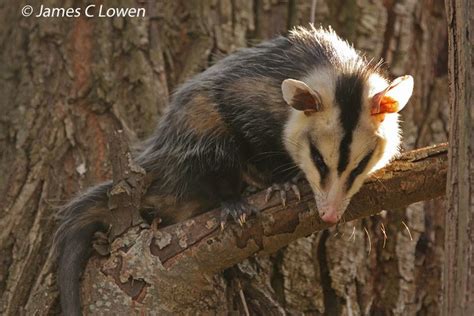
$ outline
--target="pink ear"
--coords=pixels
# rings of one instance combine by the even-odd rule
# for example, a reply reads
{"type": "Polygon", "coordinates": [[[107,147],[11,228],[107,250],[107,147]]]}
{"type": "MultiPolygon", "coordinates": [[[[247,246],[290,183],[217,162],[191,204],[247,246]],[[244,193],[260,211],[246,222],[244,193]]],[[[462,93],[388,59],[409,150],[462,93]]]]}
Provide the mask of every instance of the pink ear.
{"type": "Polygon", "coordinates": [[[322,104],[321,97],[318,92],[310,88],[307,84],[302,81],[291,79],[287,79],[282,82],[282,92],[284,100],[291,106],[295,109],[302,112],[308,116],[316,112],[322,111],[322,104]]]}
{"type": "Polygon", "coordinates": [[[398,112],[402,110],[407,103],[413,92],[414,81],[412,76],[406,75],[405,76],[399,77],[392,81],[388,87],[384,90],[376,94],[372,97],[371,104],[371,114],[374,115],[392,113],[398,112]]]}

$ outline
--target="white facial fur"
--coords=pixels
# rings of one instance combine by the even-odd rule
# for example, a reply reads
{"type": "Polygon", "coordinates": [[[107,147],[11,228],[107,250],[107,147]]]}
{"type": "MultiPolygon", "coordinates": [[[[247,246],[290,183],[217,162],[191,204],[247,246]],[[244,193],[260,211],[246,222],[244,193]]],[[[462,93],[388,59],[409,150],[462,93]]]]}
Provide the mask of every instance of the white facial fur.
{"type": "Polygon", "coordinates": [[[336,75],[332,69],[324,68],[315,70],[312,76],[301,79],[309,87],[316,91],[321,97],[323,110],[309,115],[293,109],[285,128],[285,147],[300,168],[305,174],[314,193],[319,213],[324,221],[335,223],[341,218],[352,196],[358,191],[369,174],[375,170],[382,167],[389,162],[391,158],[397,154],[400,141],[398,122],[398,113],[386,114],[382,122],[375,120],[370,111],[370,98],[379,92],[384,90],[389,84],[385,79],[376,74],[371,75],[366,83],[363,95],[362,111],[357,125],[353,132],[352,141],[350,145],[349,163],[343,172],[339,175],[338,168],[340,143],[344,135],[344,130],[339,119],[340,109],[335,103],[336,75]],[[321,175],[313,160],[310,148],[310,142],[318,149],[329,171],[323,183],[321,183],[321,175]],[[346,188],[351,171],[355,169],[363,158],[371,151],[374,151],[365,168],[354,180],[348,191],[346,188]]]}

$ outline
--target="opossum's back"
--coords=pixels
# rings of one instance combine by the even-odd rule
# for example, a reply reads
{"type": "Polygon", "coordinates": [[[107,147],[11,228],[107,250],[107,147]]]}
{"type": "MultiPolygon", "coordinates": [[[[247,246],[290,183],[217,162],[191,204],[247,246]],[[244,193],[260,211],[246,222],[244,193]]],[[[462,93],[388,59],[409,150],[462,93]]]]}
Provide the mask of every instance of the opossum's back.
{"type": "Polygon", "coordinates": [[[302,78],[311,73],[316,68],[321,65],[332,67],[338,72],[346,71],[348,65],[360,62],[364,62],[364,58],[347,42],[339,37],[332,29],[314,28],[306,28],[300,27],[292,30],[287,37],[281,36],[249,48],[240,49],[215,64],[202,73],[202,81],[210,80],[213,87],[215,83],[220,83],[242,77],[266,77],[271,78],[280,83],[284,80],[290,78],[302,78]]]}

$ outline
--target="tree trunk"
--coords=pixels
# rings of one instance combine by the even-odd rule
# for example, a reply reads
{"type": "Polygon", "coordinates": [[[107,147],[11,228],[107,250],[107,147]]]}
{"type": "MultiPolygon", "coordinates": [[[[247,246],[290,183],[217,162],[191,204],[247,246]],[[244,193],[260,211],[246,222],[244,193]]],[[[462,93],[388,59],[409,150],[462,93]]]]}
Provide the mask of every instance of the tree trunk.
{"type": "Polygon", "coordinates": [[[446,0],[448,22],[449,46],[449,101],[451,106],[450,117],[450,136],[449,167],[447,191],[447,210],[445,216],[445,256],[443,279],[444,290],[443,297],[443,315],[474,315],[474,309],[474,164],[472,163],[474,143],[472,122],[474,100],[472,90],[474,86],[472,55],[474,51],[473,20],[473,7],[471,1],[459,0],[446,0]]]}
{"type": "MultiPolygon", "coordinates": [[[[228,0],[216,1],[178,1],[145,2],[147,18],[24,18],[20,13],[24,3],[10,2],[0,7],[0,15],[5,24],[0,30],[1,59],[0,144],[0,192],[4,193],[0,203],[0,314],[59,314],[52,260],[49,251],[52,235],[57,223],[54,216],[58,207],[76,192],[98,182],[111,178],[110,145],[115,130],[122,128],[131,142],[142,138],[150,133],[166,105],[170,92],[192,75],[203,70],[223,54],[287,31],[288,27],[309,22],[311,1],[228,0]]],[[[441,280],[443,245],[443,199],[417,203],[407,208],[337,226],[298,240],[274,254],[248,259],[216,278],[220,287],[207,289],[210,296],[220,296],[223,310],[267,314],[299,313],[337,315],[362,314],[431,315],[440,313],[441,280]]],[[[385,59],[393,76],[412,74],[416,79],[414,97],[403,113],[404,147],[408,149],[445,141],[448,120],[447,85],[447,38],[444,8],[442,1],[394,0],[317,0],[315,23],[331,26],[370,57],[385,59]]],[[[119,292],[131,293],[133,304],[139,306],[141,298],[139,287],[109,288],[110,298],[119,292]]],[[[139,7],[141,2],[122,0],[121,7],[139,7]]],[[[41,1],[45,7],[59,6],[54,0],[41,1]]],[[[104,7],[117,6],[116,2],[105,0],[104,7]]],[[[112,302],[100,301],[93,306],[107,306],[112,302]]],[[[72,5],[84,8],[84,4],[78,0],[72,5]]],[[[38,11],[40,2],[30,3],[38,11]]],[[[112,311],[122,315],[128,311],[112,311]]],[[[87,306],[85,312],[95,312],[87,306]]]]}

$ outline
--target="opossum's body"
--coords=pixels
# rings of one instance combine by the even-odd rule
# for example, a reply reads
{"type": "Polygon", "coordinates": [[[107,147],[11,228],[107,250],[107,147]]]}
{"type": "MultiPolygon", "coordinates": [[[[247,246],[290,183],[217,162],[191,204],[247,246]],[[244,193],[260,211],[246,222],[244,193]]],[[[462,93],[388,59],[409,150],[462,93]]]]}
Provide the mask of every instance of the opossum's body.
{"type": "MultiPolygon", "coordinates": [[[[217,206],[223,206],[224,215],[230,214],[236,218],[249,213],[251,207],[240,198],[244,180],[264,186],[289,181],[301,168],[312,186],[323,220],[334,222],[338,220],[351,196],[355,193],[370,170],[385,163],[396,153],[399,141],[396,113],[386,117],[385,103],[377,101],[376,112],[370,100],[389,94],[392,86],[379,75],[376,68],[371,66],[347,44],[330,31],[301,28],[292,32],[288,38],[280,37],[251,48],[243,49],[225,58],[184,84],[174,95],[155,132],[145,144],[144,149],[135,159],[154,180],[142,201],[143,208],[155,210],[164,225],[180,221],[217,206]]],[[[107,207],[107,193],[112,183],[103,183],[80,196],[65,206],[64,217],[56,237],[59,254],[58,273],[63,312],[67,315],[80,315],[79,280],[82,267],[88,256],[93,233],[107,228],[111,214],[107,207]]]]}

